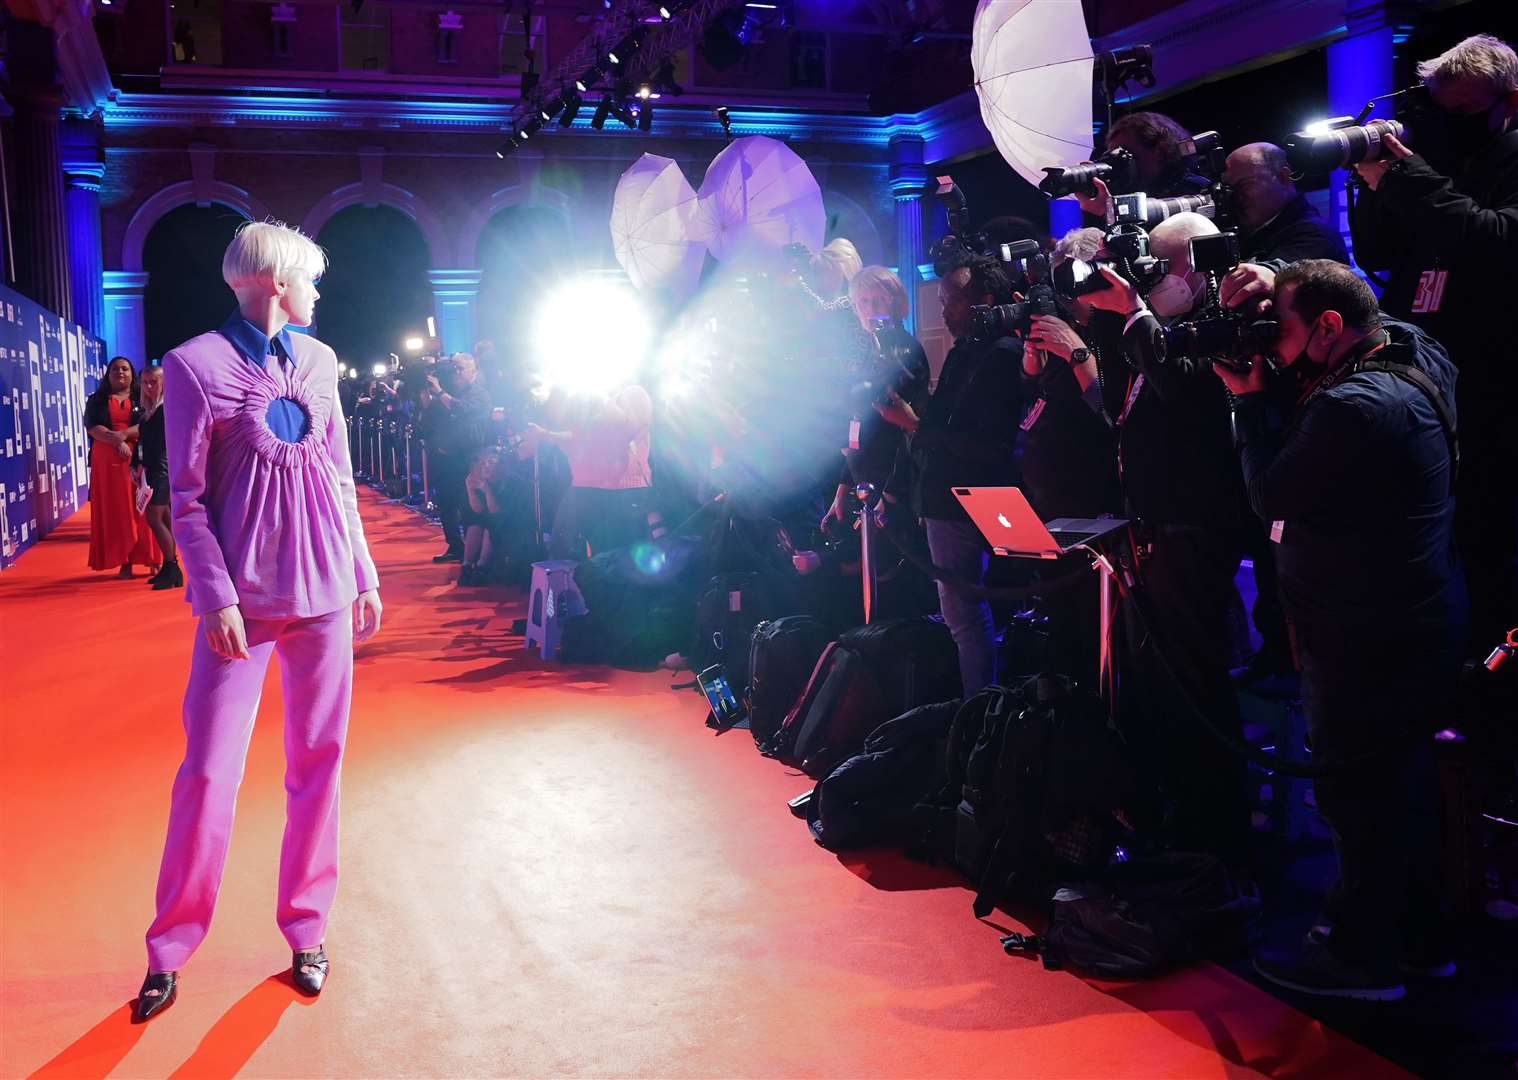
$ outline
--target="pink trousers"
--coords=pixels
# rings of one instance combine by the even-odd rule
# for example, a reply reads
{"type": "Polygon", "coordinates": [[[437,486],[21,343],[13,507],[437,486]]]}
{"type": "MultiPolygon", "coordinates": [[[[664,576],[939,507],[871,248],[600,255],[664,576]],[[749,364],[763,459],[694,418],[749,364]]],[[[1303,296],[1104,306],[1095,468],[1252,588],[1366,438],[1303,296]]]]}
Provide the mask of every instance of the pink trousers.
{"type": "Polygon", "coordinates": [[[321,945],[337,880],[339,776],[349,714],[353,667],[351,611],[347,608],[308,620],[246,620],[249,660],[228,660],[214,654],[198,629],[183,710],[187,751],[174,783],[165,847],[157,887],[157,915],[146,936],[150,971],[179,970],[203,940],[211,922],[226,857],[238,790],[270,655],[278,652],[284,694],[287,810],[278,886],[277,921],[293,951],[321,945]]]}

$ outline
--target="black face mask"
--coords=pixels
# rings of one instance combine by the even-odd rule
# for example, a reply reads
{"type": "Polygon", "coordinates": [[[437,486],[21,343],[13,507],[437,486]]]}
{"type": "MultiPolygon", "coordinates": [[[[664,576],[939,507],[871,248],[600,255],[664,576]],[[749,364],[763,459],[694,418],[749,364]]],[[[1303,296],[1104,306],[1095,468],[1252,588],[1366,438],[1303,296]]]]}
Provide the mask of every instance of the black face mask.
{"type": "Polygon", "coordinates": [[[1497,134],[1490,128],[1490,117],[1492,108],[1473,114],[1445,113],[1443,117],[1444,124],[1451,150],[1462,160],[1471,157],[1485,147],[1497,134]]]}
{"type": "Polygon", "coordinates": [[[1310,346],[1316,334],[1318,327],[1315,323],[1303,347],[1286,369],[1286,373],[1292,378],[1299,389],[1304,388],[1322,376],[1329,369],[1326,361],[1321,362],[1312,359],[1309,354],[1310,346]]]}

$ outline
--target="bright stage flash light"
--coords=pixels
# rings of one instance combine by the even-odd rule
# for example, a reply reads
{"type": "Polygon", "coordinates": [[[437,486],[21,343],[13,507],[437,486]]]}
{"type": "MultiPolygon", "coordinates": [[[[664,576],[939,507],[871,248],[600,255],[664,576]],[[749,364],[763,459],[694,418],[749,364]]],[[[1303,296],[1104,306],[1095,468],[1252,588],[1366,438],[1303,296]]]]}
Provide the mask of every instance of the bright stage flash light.
{"type": "Polygon", "coordinates": [[[1333,122],[1326,118],[1313,121],[1305,125],[1302,130],[1303,135],[1315,136],[1325,134],[1333,129],[1333,122]]]}
{"type": "Polygon", "coordinates": [[[427,316],[427,333],[428,337],[433,338],[437,337],[435,317],[431,316],[427,316]]]}
{"type": "Polygon", "coordinates": [[[375,378],[382,378],[388,373],[388,366],[383,362],[376,362],[372,368],[372,373],[375,378]]]}
{"type": "Polygon", "coordinates": [[[417,352],[421,350],[425,344],[424,339],[418,336],[411,336],[404,339],[404,347],[409,351],[417,352]]]}
{"type": "Polygon", "coordinates": [[[540,385],[547,391],[556,387],[572,394],[603,394],[616,392],[635,379],[650,345],[652,327],[639,299],[629,287],[608,281],[592,279],[575,282],[548,296],[538,311],[534,335],[534,359],[540,385]]]}

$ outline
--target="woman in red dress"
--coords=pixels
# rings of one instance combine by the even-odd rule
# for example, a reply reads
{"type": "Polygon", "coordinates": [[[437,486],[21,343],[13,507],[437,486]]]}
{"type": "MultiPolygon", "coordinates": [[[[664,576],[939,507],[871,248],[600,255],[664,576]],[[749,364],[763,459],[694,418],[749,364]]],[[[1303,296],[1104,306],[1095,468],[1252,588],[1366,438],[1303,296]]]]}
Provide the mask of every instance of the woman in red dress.
{"type": "Polygon", "coordinates": [[[139,406],[136,372],[129,360],[119,356],[112,359],[103,378],[85,404],[85,426],[92,440],[90,483],[91,524],[89,566],[96,571],[120,566],[119,577],[131,578],[133,564],[158,565],[163,558],[143,515],[137,511],[131,462],[133,448],[138,437],[139,406]]]}

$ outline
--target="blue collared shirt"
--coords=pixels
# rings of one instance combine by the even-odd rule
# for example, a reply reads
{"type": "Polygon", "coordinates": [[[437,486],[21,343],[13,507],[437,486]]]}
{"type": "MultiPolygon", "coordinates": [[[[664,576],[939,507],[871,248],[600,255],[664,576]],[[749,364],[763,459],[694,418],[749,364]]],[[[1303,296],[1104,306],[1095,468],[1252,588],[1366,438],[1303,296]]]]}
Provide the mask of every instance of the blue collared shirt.
{"type": "MultiPolygon", "coordinates": [[[[235,309],[218,330],[243,358],[261,368],[265,366],[266,358],[271,355],[292,366],[296,363],[287,328],[281,328],[272,338],[268,337],[235,309]]],[[[309,419],[305,411],[295,402],[287,398],[277,398],[270,404],[266,417],[270,430],[283,441],[291,443],[299,442],[305,435],[309,426],[309,419]]]]}

